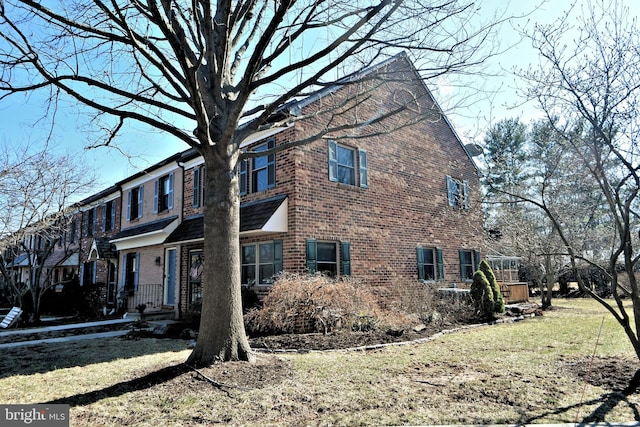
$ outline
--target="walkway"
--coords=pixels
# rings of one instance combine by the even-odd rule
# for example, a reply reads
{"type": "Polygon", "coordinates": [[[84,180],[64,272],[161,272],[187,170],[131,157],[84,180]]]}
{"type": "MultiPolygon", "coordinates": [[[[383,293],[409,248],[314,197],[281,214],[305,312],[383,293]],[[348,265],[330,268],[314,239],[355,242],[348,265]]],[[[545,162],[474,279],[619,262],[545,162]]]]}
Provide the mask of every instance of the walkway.
{"type": "MultiPolygon", "coordinates": [[[[95,327],[114,325],[133,322],[133,319],[115,319],[109,320],[74,324],[70,324],[33,328],[4,330],[0,331],[0,339],[10,336],[19,335],[29,335],[66,330],[71,330],[95,327]]],[[[47,343],[67,342],[81,340],[113,337],[125,335],[129,330],[119,330],[96,333],[88,334],[72,334],[63,337],[36,339],[38,340],[12,342],[0,344],[0,349],[47,343]]]]}

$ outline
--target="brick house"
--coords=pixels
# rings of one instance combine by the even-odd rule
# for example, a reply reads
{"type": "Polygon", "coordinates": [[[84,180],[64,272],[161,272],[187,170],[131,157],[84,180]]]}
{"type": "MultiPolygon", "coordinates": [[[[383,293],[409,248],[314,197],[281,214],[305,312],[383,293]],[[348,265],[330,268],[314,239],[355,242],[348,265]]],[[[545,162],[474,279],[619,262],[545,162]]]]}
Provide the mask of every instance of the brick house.
{"type": "MultiPolygon", "coordinates": [[[[354,84],[349,78],[311,97],[290,102],[277,114],[312,118],[257,133],[243,141],[241,149],[256,153],[289,144],[281,151],[244,160],[237,166],[241,191],[240,234],[242,283],[263,295],[270,289],[273,275],[281,271],[302,273],[320,271],[337,277],[352,276],[360,279],[389,302],[400,294],[428,286],[466,286],[478,264],[482,237],[482,218],[479,201],[480,185],[476,166],[406,55],[399,55],[357,74],[365,78],[354,84]],[[312,138],[328,125],[346,123],[356,115],[365,123],[350,130],[352,138],[312,138]],[[349,101],[366,94],[367,101],[356,108],[349,101]],[[343,106],[343,111],[319,112],[336,103],[343,106]],[[292,142],[311,138],[309,144],[289,146],[292,142]]],[[[80,202],[72,234],[80,236],[76,254],[81,283],[101,284],[105,306],[133,311],[143,303],[148,311],[167,310],[181,318],[201,297],[201,284],[206,265],[203,253],[203,232],[204,162],[194,149],[190,149],[174,155],[80,202]]]]}
{"type": "Polygon", "coordinates": [[[75,222],[79,231],[75,234],[79,235],[78,259],[79,263],[79,280],[81,286],[95,285],[99,288],[100,296],[100,301],[109,311],[117,307],[118,286],[117,288],[118,256],[115,246],[109,241],[121,230],[121,207],[122,203],[120,189],[114,185],[79,202],[79,211],[75,217],[75,222]]]}
{"type": "MultiPolygon", "coordinates": [[[[365,89],[371,98],[358,112],[363,115],[397,109],[399,103],[416,102],[416,108],[429,112],[429,118],[404,127],[415,115],[411,108],[379,125],[387,128],[397,126],[397,131],[364,138],[335,140],[324,139],[243,161],[239,167],[241,194],[241,230],[242,282],[262,295],[270,288],[272,275],[282,270],[291,272],[322,271],[334,276],[350,275],[362,279],[379,294],[389,299],[423,282],[440,286],[463,285],[469,281],[478,264],[482,235],[478,172],[471,158],[408,59],[401,55],[365,72],[393,77],[383,84],[373,79],[365,89]]],[[[183,213],[184,219],[164,243],[180,253],[180,306],[182,313],[199,300],[203,258],[202,178],[206,172],[199,156],[185,163],[183,213]]],[[[242,149],[259,152],[315,134],[325,124],[321,115],[311,122],[257,134],[242,143],[242,149]]],[[[345,85],[327,89],[323,94],[288,104],[286,114],[312,114],[327,105],[327,98],[339,100],[357,96],[362,85],[345,85]]]]}

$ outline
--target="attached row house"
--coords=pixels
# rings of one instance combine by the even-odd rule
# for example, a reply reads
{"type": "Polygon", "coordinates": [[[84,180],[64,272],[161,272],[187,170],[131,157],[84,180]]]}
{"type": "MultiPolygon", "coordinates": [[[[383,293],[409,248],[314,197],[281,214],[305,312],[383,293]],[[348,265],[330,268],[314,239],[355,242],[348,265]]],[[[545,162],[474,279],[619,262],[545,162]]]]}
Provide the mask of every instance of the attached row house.
{"type": "MultiPolygon", "coordinates": [[[[384,123],[390,130],[397,119],[397,131],[368,132],[367,128],[353,130],[369,136],[346,139],[318,138],[306,145],[290,144],[318,133],[328,120],[320,113],[329,99],[358,97],[363,84],[340,84],[314,96],[290,102],[278,114],[313,116],[317,118],[257,133],[243,142],[241,149],[257,152],[270,150],[286,144],[288,148],[241,161],[238,168],[241,195],[240,234],[242,283],[262,296],[268,292],[277,272],[322,272],[335,277],[352,276],[362,280],[378,294],[391,300],[397,292],[428,282],[439,288],[468,283],[479,263],[482,222],[479,200],[479,176],[474,162],[407,57],[401,54],[360,73],[375,75],[383,70],[389,81],[366,88],[369,99],[359,107],[358,115],[379,115],[405,105],[405,110],[384,123]],[[428,116],[405,127],[416,109],[429,112],[428,116]]],[[[58,269],[61,262],[76,261],[81,284],[100,284],[104,306],[109,310],[117,309],[134,311],[143,304],[147,311],[171,311],[179,318],[193,305],[201,302],[202,278],[208,264],[203,253],[203,212],[205,167],[203,159],[193,148],[174,155],[81,202],[66,240],[77,242],[49,267],[58,269]]]]}

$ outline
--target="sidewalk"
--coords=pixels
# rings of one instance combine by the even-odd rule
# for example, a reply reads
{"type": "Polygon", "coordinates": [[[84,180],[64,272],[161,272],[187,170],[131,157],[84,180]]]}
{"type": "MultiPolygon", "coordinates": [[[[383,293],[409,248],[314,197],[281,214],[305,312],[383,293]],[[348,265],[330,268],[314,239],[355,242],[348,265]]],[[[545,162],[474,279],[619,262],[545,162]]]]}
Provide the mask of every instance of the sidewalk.
{"type": "MultiPolygon", "coordinates": [[[[17,335],[27,335],[57,331],[78,329],[114,325],[133,322],[133,319],[114,319],[110,320],[62,325],[34,328],[4,330],[0,331],[0,338],[17,335]]],[[[0,349],[5,348],[9,348],[47,343],[66,342],[81,340],[111,337],[121,336],[126,334],[129,330],[118,330],[89,334],[75,334],[63,337],[50,338],[46,338],[29,341],[20,341],[0,344],[0,349]]]]}

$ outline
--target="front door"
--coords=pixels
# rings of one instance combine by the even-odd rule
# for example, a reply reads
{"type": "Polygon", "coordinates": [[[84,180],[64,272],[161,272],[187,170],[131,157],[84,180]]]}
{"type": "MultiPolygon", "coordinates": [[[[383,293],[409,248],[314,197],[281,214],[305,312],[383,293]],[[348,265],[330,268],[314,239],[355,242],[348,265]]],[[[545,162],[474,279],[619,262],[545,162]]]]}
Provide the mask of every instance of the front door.
{"type": "Polygon", "coordinates": [[[164,293],[165,297],[164,304],[167,305],[175,305],[175,298],[176,268],[176,248],[170,248],[166,249],[165,258],[165,276],[164,293]]]}

